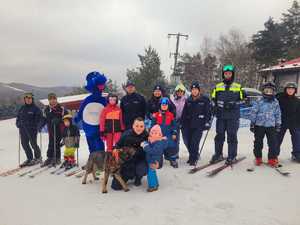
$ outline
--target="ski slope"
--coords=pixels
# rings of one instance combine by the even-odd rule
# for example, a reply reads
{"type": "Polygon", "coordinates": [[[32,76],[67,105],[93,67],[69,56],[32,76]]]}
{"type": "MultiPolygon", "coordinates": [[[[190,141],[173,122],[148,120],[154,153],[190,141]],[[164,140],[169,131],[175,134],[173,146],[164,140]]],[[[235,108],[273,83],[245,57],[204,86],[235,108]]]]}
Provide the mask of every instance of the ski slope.
{"type": "MultiPolygon", "coordinates": [[[[180,169],[173,169],[166,162],[163,168],[158,172],[160,187],[159,191],[152,193],[146,193],[147,183],[144,177],[142,187],[136,187],[129,183],[130,192],[108,190],[108,194],[101,194],[99,181],[83,186],[78,178],[53,175],[48,171],[33,179],[26,176],[22,178],[16,176],[0,177],[0,225],[97,225],[101,224],[118,225],[182,225],[186,224],[221,225],[300,225],[299,207],[300,197],[300,165],[290,162],[290,140],[286,137],[280,162],[292,173],[290,177],[283,177],[271,168],[265,167],[257,168],[254,172],[250,173],[245,170],[253,165],[253,157],[252,152],[253,138],[247,127],[239,130],[239,155],[248,158],[231,169],[227,169],[212,179],[205,176],[208,169],[192,175],[188,174],[190,167],[185,164],[187,153],[183,143],[181,147],[180,169]]],[[[0,121],[0,172],[17,166],[18,132],[14,126],[15,120],[0,121]]],[[[210,158],[213,151],[214,130],[208,136],[208,140],[199,165],[207,162],[210,158]]],[[[88,151],[84,137],[82,137],[80,152],[80,165],[84,164],[88,156],[88,151]]],[[[46,133],[43,137],[43,152],[44,158],[46,153],[47,137],[46,133]]],[[[22,160],[24,156],[22,151],[22,160]]]]}

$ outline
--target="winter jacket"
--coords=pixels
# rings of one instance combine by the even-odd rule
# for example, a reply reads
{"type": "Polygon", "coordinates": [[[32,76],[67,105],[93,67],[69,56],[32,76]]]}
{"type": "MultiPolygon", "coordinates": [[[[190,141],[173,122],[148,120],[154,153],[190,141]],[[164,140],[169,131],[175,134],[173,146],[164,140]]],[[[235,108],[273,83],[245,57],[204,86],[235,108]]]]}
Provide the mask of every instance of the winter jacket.
{"type": "Polygon", "coordinates": [[[69,127],[65,127],[62,134],[63,142],[64,146],[68,148],[79,148],[80,134],[79,130],[76,125],[70,124],[70,126],[69,127]]]}
{"type": "Polygon", "coordinates": [[[100,132],[105,133],[114,133],[121,132],[125,129],[123,121],[123,117],[121,109],[116,105],[112,105],[108,104],[102,111],[100,115],[100,132]]]}
{"type": "Polygon", "coordinates": [[[148,134],[145,130],[142,134],[139,135],[135,133],[131,128],[123,133],[119,141],[116,143],[115,148],[120,149],[124,147],[132,147],[136,149],[136,153],[133,158],[134,158],[135,161],[144,160],[145,160],[145,153],[140,145],[141,145],[141,143],[148,140],[148,134]]]}
{"type": "Polygon", "coordinates": [[[144,150],[146,153],[146,160],[149,164],[157,162],[161,162],[164,151],[168,146],[168,141],[166,140],[160,140],[162,141],[157,141],[152,143],[148,142],[145,142],[144,150]]]}
{"type": "Polygon", "coordinates": [[[184,107],[181,120],[181,124],[184,129],[195,128],[196,128],[204,129],[206,123],[210,123],[212,114],[211,105],[211,103],[208,97],[204,96],[200,96],[199,98],[195,99],[193,99],[191,95],[187,100],[184,106],[184,107]]]}
{"type": "Polygon", "coordinates": [[[184,106],[187,99],[186,96],[183,96],[179,98],[175,96],[175,98],[174,96],[171,100],[174,105],[175,105],[176,111],[176,121],[179,121],[181,119],[184,106]]]}
{"type": "MultiPolygon", "coordinates": [[[[147,105],[147,116],[150,120],[153,113],[155,113],[159,111],[161,106],[160,105],[160,101],[162,97],[156,98],[158,97],[153,96],[148,100],[147,105]]],[[[172,101],[170,101],[169,107],[169,111],[173,113],[175,116],[176,114],[176,107],[172,101]]]]}
{"type": "Polygon", "coordinates": [[[172,135],[176,135],[177,134],[176,123],[174,115],[169,111],[160,111],[153,114],[152,126],[151,127],[157,124],[160,125],[163,135],[164,136],[165,136],[169,139],[172,135]]]}
{"type": "Polygon", "coordinates": [[[226,84],[223,82],[217,84],[215,88],[213,89],[211,97],[215,105],[216,117],[220,119],[239,119],[240,117],[240,103],[244,98],[244,92],[240,84],[234,82],[230,84],[226,84]]]}
{"type": "Polygon", "coordinates": [[[43,124],[43,119],[42,112],[34,103],[29,105],[28,104],[24,104],[20,109],[18,112],[16,120],[16,125],[19,129],[23,129],[38,130],[42,128],[43,124]]]}
{"type": "Polygon", "coordinates": [[[120,105],[123,115],[123,119],[126,129],[131,129],[133,123],[135,118],[140,117],[145,118],[146,110],[146,103],[145,99],[142,95],[135,93],[132,94],[128,94],[124,96],[121,100],[121,104],[120,105]]]}
{"type": "Polygon", "coordinates": [[[300,128],[300,100],[295,96],[288,96],[288,95],[284,93],[280,93],[276,96],[278,100],[281,110],[282,126],[286,128],[300,128]]]}
{"type": "Polygon", "coordinates": [[[251,123],[255,124],[256,126],[269,127],[274,127],[279,125],[280,127],[281,123],[281,112],[278,100],[274,98],[273,100],[269,100],[265,98],[260,98],[262,99],[253,102],[253,105],[251,109],[250,116],[251,123]]]}
{"type": "Polygon", "coordinates": [[[54,107],[47,106],[44,111],[45,120],[47,125],[49,135],[52,136],[53,136],[55,126],[56,130],[57,135],[62,133],[64,127],[62,119],[64,115],[68,114],[67,113],[64,108],[59,104],[58,104],[54,107]]]}

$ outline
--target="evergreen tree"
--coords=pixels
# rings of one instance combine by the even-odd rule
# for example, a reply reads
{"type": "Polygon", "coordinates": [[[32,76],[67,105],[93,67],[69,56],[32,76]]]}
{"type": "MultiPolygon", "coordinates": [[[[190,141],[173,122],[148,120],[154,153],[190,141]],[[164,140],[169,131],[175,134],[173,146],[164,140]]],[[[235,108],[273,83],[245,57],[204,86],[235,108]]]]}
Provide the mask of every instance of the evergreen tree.
{"type": "Polygon", "coordinates": [[[127,79],[135,83],[137,91],[147,97],[150,97],[152,94],[153,85],[160,84],[165,86],[166,84],[165,78],[161,69],[160,68],[160,64],[161,64],[159,56],[156,50],[150,46],[149,47],[145,49],[145,55],[138,55],[140,62],[141,66],[135,69],[128,69],[127,72],[127,79]]]}

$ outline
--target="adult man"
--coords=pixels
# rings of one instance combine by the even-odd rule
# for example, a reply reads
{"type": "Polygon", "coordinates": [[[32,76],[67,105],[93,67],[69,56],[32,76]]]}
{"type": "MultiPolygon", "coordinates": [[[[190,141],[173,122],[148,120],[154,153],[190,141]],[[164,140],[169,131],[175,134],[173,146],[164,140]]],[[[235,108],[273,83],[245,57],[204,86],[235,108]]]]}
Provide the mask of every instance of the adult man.
{"type": "MultiPolygon", "coordinates": [[[[134,156],[123,164],[120,172],[122,179],[126,182],[131,179],[135,179],[135,185],[140,187],[142,177],[146,175],[147,171],[147,165],[145,157],[145,153],[142,147],[141,148],[141,143],[148,140],[148,134],[145,129],[144,119],[139,117],[134,120],[132,128],[124,132],[121,138],[117,143],[114,151],[117,151],[117,149],[121,149],[124,147],[132,147],[136,149],[136,152],[134,156]]],[[[113,179],[111,187],[115,190],[120,190],[123,188],[116,179],[113,179]]]]}
{"type": "Polygon", "coordinates": [[[240,109],[240,103],[244,98],[244,93],[240,84],[234,82],[235,74],[235,70],[234,66],[229,64],[223,67],[222,74],[223,82],[218,83],[212,92],[212,99],[214,103],[215,109],[214,111],[217,119],[216,124],[215,149],[215,153],[211,160],[211,164],[220,161],[223,157],[223,146],[225,139],[225,133],[227,133],[228,153],[228,157],[226,161],[227,164],[231,164],[235,161],[237,154],[237,147],[238,143],[237,136],[237,132],[239,127],[240,109]]]}
{"type": "Polygon", "coordinates": [[[123,113],[123,120],[125,125],[125,129],[127,130],[132,128],[132,125],[134,121],[137,117],[145,118],[146,110],[146,102],[144,97],[136,92],[136,89],[134,83],[130,81],[128,81],[126,85],[126,94],[121,100],[120,106],[123,113]]]}
{"type": "Polygon", "coordinates": [[[24,93],[24,105],[19,109],[16,121],[16,125],[19,129],[20,139],[21,137],[21,143],[26,155],[27,160],[20,165],[22,167],[26,166],[30,166],[42,162],[41,151],[37,143],[37,136],[38,130],[40,130],[42,126],[43,120],[42,113],[40,109],[35,105],[32,93],[24,93]],[[34,156],[33,154],[34,151],[34,156]]]}

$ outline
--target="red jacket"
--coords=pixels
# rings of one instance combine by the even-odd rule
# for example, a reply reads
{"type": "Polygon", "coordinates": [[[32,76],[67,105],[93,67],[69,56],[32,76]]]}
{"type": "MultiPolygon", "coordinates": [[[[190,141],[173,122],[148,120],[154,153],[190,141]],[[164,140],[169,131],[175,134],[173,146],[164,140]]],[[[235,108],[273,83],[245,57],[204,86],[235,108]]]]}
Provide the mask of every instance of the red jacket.
{"type": "Polygon", "coordinates": [[[112,105],[108,104],[102,111],[100,115],[100,132],[109,133],[113,133],[122,132],[125,128],[123,121],[122,111],[121,111],[120,107],[116,105],[112,105]]]}

